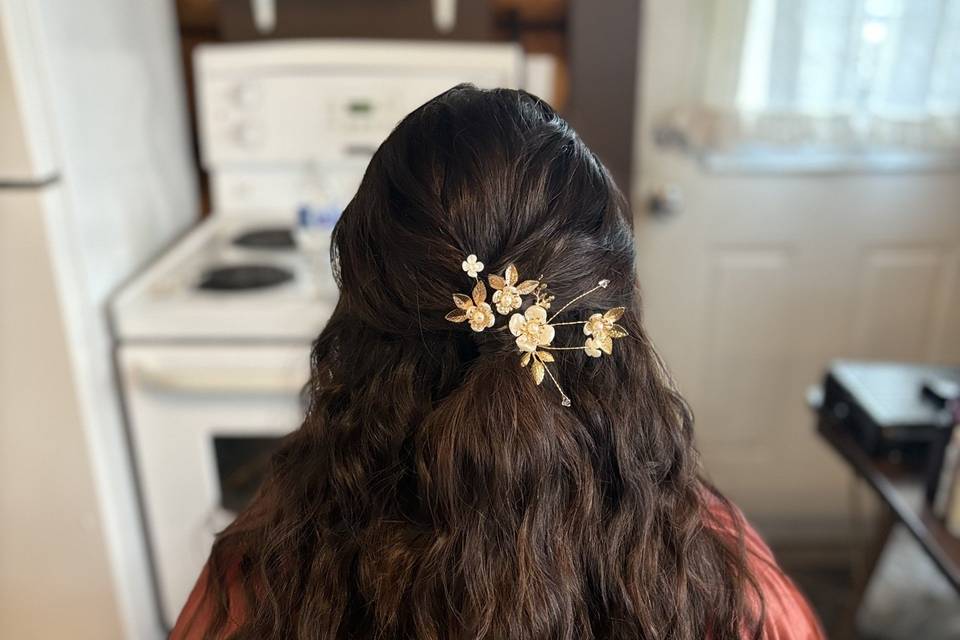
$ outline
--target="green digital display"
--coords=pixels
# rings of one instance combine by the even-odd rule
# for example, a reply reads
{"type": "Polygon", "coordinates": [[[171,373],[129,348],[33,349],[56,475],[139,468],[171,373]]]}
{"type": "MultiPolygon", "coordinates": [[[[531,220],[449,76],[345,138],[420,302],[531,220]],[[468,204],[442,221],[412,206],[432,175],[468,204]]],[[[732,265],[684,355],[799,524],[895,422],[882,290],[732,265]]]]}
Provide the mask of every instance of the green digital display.
{"type": "Polygon", "coordinates": [[[370,102],[364,101],[353,101],[348,104],[348,110],[351,114],[360,115],[368,114],[373,110],[373,106],[370,102]]]}

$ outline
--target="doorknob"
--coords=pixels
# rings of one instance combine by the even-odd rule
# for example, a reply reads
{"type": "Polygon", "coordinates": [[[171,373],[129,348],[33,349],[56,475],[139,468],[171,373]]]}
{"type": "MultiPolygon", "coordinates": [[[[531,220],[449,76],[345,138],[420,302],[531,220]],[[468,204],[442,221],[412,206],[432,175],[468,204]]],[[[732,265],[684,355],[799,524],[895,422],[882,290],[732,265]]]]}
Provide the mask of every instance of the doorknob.
{"type": "Polygon", "coordinates": [[[646,206],[650,216],[659,219],[670,217],[679,213],[682,207],[682,193],[677,185],[664,185],[653,190],[647,199],[646,206]]]}

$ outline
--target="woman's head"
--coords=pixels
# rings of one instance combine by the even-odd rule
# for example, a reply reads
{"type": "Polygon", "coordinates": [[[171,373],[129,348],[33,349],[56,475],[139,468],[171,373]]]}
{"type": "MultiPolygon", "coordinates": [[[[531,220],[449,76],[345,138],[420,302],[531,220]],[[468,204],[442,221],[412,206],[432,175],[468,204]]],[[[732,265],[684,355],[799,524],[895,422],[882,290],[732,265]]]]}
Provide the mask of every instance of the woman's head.
{"type": "MultiPolygon", "coordinates": [[[[225,603],[227,575],[239,570],[243,579],[244,638],[668,638],[737,637],[746,619],[743,584],[749,579],[737,545],[703,524],[706,489],[699,478],[689,411],[670,383],[642,328],[628,208],[606,171],[572,129],[543,102],[525,92],[459,86],[437,97],[405,118],[377,151],[334,232],[334,265],[342,291],[336,309],[314,346],[307,417],[274,458],[272,472],[252,505],[219,537],[211,557],[211,591],[225,603]],[[490,274],[514,264],[522,276],[544,281],[561,304],[608,278],[610,285],[564,309],[555,322],[581,322],[596,310],[626,307],[621,323],[629,333],[607,357],[589,358],[581,351],[557,351],[552,372],[572,402],[564,407],[555,388],[534,384],[503,317],[482,332],[447,320],[452,293],[470,291],[461,263],[468,253],[480,256],[490,274]]],[[[583,332],[558,330],[553,346],[583,346],[583,332]]],[[[225,604],[213,626],[225,620],[225,604]]]]}
{"type": "Polygon", "coordinates": [[[569,299],[607,277],[614,283],[610,297],[629,298],[633,284],[633,242],[626,209],[608,174],[567,123],[542,102],[523,92],[502,90],[486,92],[464,86],[450,90],[406,117],[374,156],[355,199],[346,210],[335,232],[342,286],[341,299],[347,310],[383,332],[402,334],[452,330],[443,317],[450,307],[450,293],[464,289],[463,258],[470,253],[482,257],[488,273],[501,273],[510,262],[532,277],[542,276],[559,300],[569,299]]]}
{"type": "MultiPolygon", "coordinates": [[[[484,365],[520,374],[516,347],[505,318],[481,333],[451,324],[445,317],[453,306],[451,294],[473,288],[460,264],[468,254],[480,255],[487,273],[503,274],[507,265],[515,265],[524,276],[545,282],[560,306],[607,279],[609,287],[569,306],[560,320],[581,318],[585,311],[632,303],[634,292],[634,249],[627,208],[605,169],[564,120],[541,101],[523,92],[502,90],[484,92],[466,85],[452,89],[406,117],[373,157],[357,195],[345,211],[334,233],[335,264],[342,291],[336,316],[365,327],[349,350],[366,349],[371,336],[409,345],[429,362],[450,362],[452,366],[432,368],[437,372],[456,373],[458,386],[470,367],[480,374],[484,365]]],[[[572,360],[571,376],[596,375],[612,367],[584,366],[582,352],[561,360],[572,360]]],[[[583,333],[558,336],[558,345],[566,338],[583,345],[583,333]]],[[[446,393],[442,386],[429,385],[435,400],[446,393]]],[[[551,403],[559,402],[557,396],[544,392],[551,403]]],[[[348,339],[341,331],[336,340],[348,339]]]]}

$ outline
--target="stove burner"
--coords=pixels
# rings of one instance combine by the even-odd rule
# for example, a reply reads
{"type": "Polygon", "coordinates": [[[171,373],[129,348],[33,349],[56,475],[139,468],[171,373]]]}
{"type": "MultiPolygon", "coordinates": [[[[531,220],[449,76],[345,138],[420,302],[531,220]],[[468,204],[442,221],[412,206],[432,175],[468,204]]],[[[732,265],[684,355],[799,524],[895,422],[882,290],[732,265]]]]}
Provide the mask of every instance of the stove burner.
{"type": "Polygon", "coordinates": [[[291,249],[295,248],[295,243],[293,235],[289,228],[280,227],[256,229],[239,234],[233,241],[234,245],[246,248],[261,249],[291,249]]]}
{"type": "Polygon", "coordinates": [[[293,276],[292,272],[285,269],[267,265],[257,264],[243,265],[211,268],[203,274],[198,288],[204,290],[228,291],[247,290],[265,288],[275,286],[291,280],[293,276]]]}

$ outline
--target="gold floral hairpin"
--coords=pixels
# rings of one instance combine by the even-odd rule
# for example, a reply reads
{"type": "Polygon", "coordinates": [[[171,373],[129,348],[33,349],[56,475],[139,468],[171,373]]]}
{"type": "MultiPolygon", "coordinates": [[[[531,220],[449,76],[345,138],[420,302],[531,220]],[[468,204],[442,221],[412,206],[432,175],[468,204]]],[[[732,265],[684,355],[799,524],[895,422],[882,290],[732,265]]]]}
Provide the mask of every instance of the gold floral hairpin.
{"type": "MultiPolygon", "coordinates": [[[[560,393],[562,406],[570,406],[571,402],[547,365],[556,361],[552,351],[584,351],[590,358],[613,354],[613,340],[628,336],[627,330],[615,323],[624,315],[625,307],[617,307],[602,313],[594,313],[586,321],[552,322],[557,316],[577,301],[609,285],[609,280],[600,280],[596,286],[572,299],[548,317],[547,313],[555,297],[547,293],[547,285],[541,279],[520,281],[516,266],[510,263],[503,276],[490,275],[487,280],[494,291],[492,301],[501,315],[511,315],[508,325],[521,354],[520,367],[529,367],[535,383],[540,386],[546,374],[560,393]],[[556,326],[583,325],[583,334],[587,336],[583,345],[576,347],[552,347],[556,326]],[[523,306],[523,296],[534,295],[534,302],[522,313],[513,313],[523,306]]],[[[473,331],[480,332],[495,325],[495,316],[490,304],[486,302],[487,290],[479,275],[485,266],[471,253],[461,264],[463,271],[476,281],[471,295],[452,294],[456,308],[445,316],[448,321],[456,323],[469,322],[473,331]]]]}

